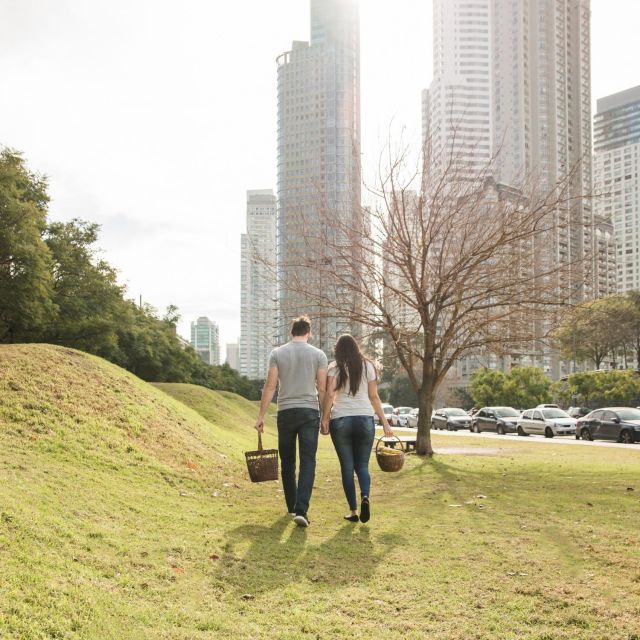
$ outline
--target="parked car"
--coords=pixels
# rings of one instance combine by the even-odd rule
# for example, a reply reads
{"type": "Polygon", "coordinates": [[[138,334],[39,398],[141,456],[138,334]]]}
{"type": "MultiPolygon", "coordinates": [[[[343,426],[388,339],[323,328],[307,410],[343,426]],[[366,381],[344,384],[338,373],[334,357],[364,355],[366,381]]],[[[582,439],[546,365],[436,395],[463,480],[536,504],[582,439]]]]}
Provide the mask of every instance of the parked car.
{"type": "MultiPolygon", "coordinates": [[[[384,414],[387,419],[388,423],[389,421],[390,423],[391,415],[394,409],[393,405],[386,403],[382,403],[381,406],[384,414]]],[[[376,424],[380,424],[380,421],[376,415],[375,420],[376,424]]]]}
{"type": "Polygon", "coordinates": [[[409,414],[412,410],[412,407],[395,407],[392,412],[389,421],[392,427],[400,427],[407,426],[407,418],[409,414]]]}
{"type": "Polygon", "coordinates": [[[560,407],[556,404],[549,403],[545,404],[544,403],[536,406],[535,409],[551,408],[555,408],[557,409],[560,407]]]}
{"type": "Polygon", "coordinates": [[[517,431],[518,435],[525,436],[532,434],[538,434],[550,438],[559,435],[574,435],[576,432],[576,426],[577,420],[561,409],[557,408],[537,408],[525,411],[517,422],[517,431]]]}
{"type": "Polygon", "coordinates": [[[484,407],[477,412],[471,419],[470,430],[476,433],[483,431],[494,431],[502,435],[516,432],[517,427],[516,425],[517,421],[520,416],[519,412],[511,407],[484,407]]]}
{"type": "Polygon", "coordinates": [[[602,439],[627,443],[640,442],[640,410],[635,408],[618,407],[614,408],[606,408],[595,410],[579,420],[575,438],[580,437],[584,440],[602,439]]]}
{"type": "Polygon", "coordinates": [[[584,417],[590,413],[591,409],[584,407],[569,407],[567,413],[572,417],[578,419],[584,417]]]}
{"type": "Polygon", "coordinates": [[[432,420],[432,428],[438,429],[455,430],[462,428],[468,429],[471,422],[471,418],[464,410],[457,408],[445,408],[437,410],[433,415],[432,420]]]}
{"type": "Polygon", "coordinates": [[[419,409],[417,408],[411,410],[407,417],[407,427],[413,428],[417,428],[418,424],[419,413],[419,409]]]}

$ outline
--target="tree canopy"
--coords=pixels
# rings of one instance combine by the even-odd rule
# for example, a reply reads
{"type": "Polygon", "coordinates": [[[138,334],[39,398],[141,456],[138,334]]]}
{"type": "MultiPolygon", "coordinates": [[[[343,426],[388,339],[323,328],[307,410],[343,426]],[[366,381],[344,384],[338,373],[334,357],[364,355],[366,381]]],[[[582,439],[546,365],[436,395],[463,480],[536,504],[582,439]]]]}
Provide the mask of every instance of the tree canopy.
{"type": "Polygon", "coordinates": [[[604,406],[630,405],[635,407],[640,401],[640,377],[636,372],[628,370],[611,370],[607,371],[580,372],[572,374],[565,380],[557,381],[552,388],[555,397],[567,404],[575,404],[592,408],[604,406]]]}
{"type": "Polygon", "coordinates": [[[511,406],[522,409],[527,408],[550,401],[550,393],[551,381],[540,368],[519,366],[511,369],[508,373],[498,370],[483,368],[474,372],[469,382],[468,391],[476,406],[511,406]]]}
{"type": "Polygon", "coordinates": [[[46,179],[30,172],[20,153],[4,148],[0,153],[0,341],[24,341],[37,334],[53,319],[55,306],[52,296],[52,269],[50,252],[42,237],[46,227],[48,197],[46,179]]]}
{"type": "Polygon", "coordinates": [[[47,342],[71,347],[98,355],[127,369],[146,381],[195,383],[214,389],[232,391],[251,399],[259,399],[259,392],[255,385],[227,365],[211,366],[204,363],[192,348],[183,346],[176,336],[175,325],[179,318],[178,309],[170,304],[163,318],[149,305],[140,307],[126,297],[126,288],[119,284],[116,270],[99,256],[96,246],[100,225],[76,219],[66,222],[48,221],[47,179],[30,171],[20,153],[5,149],[0,151],[0,342],[47,342]]]}

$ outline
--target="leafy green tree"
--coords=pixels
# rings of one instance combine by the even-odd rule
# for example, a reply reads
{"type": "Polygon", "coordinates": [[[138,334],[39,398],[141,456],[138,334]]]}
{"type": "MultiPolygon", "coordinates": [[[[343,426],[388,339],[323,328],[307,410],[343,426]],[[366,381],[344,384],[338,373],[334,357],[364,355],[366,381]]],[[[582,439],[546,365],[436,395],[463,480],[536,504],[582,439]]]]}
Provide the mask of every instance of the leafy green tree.
{"type": "Polygon", "coordinates": [[[471,377],[468,389],[469,394],[477,406],[505,405],[520,408],[527,408],[550,400],[551,381],[540,368],[532,367],[516,366],[507,373],[497,370],[484,368],[476,371],[471,377]]]}
{"type": "Polygon", "coordinates": [[[627,291],[626,298],[629,304],[629,310],[627,315],[625,324],[627,329],[627,343],[630,349],[635,353],[636,361],[636,368],[640,370],[640,291],[637,290],[627,291]]]}
{"type": "Polygon", "coordinates": [[[28,170],[20,154],[5,149],[0,152],[0,341],[7,342],[42,340],[75,348],[99,355],[127,369],[147,381],[195,383],[214,389],[233,391],[250,399],[259,399],[259,390],[246,378],[241,376],[227,365],[213,367],[205,364],[192,348],[184,348],[177,337],[175,327],[180,317],[177,307],[170,305],[162,318],[149,304],[141,308],[125,298],[125,289],[117,283],[117,271],[99,256],[96,246],[99,228],[96,224],[75,219],[69,222],[47,223],[47,181],[28,170]]]}
{"type": "Polygon", "coordinates": [[[43,335],[48,342],[70,346],[114,360],[121,359],[118,342],[118,329],[120,324],[127,319],[127,306],[123,298],[124,288],[117,284],[117,273],[106,261],[97,259],[95,245],[98,235],[99,225],[75,219],[69,222],[57,222],[48,225],[45,236],[52,258],[52,296],[57,309],[57,317],[43,335]]]}
{"type": "Polygon", "coordinates": [[[576,402],[583,406],[594,408],[603,406],[622,405],[629,405],[636,406],[640,401],[640,377],[636,372],[628,370],[612,370],[608,371],[579,372],[570,375],[567,379],[554,383],[553,389],[554,397],[559,398],[568,403],[576,402]]]}
{"type": "Polygon", "coordinates": [[[529,367],[519,366],[511,369],[506,376],[503,388],[503,402],[505,405],[523,409],[535,406],[542,403],[549,402],[551,398],[550,392],[551,382],[550,378],[546,376],[543,370],[537,367],[529,367]]]}
{"type": "Polygon", "coordinates": [[[640,395],[640,382],[637,375],[633,371],[625,370],[612,370],[614,371],[600,372],[597,373],[599,399],[602,404],[611,406],[632,404],[637,406],[640,395]]]}
{"type": "Polygon", "coordinates": [[[5,148],[0,151],[0,342],[36,341],[40,339],[42,330],[55,314],[55,307],[51,299],[51,286],[50,253],[42,238],[46,223],[48,199],[46,179],[28,171],[21,154],[5,148]]]}
{"type": "Polygon", "coordinates": [[[503,371],[486,368],[482,368],[475,371],[471,376],[468,387],[468,392],[477,407],[499,405],[504,404],[504,388],[507,377],[503,371]]]}

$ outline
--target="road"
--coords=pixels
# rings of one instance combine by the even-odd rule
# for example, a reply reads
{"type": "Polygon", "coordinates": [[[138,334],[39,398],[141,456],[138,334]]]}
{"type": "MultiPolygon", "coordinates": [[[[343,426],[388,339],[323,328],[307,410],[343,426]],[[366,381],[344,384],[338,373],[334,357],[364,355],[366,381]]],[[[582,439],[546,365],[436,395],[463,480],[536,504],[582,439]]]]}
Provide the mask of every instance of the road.
{"type": "MultiPolygon", "coordinates": [[[[619,448],[630,449],[640,452],[640,443],[631,444],[627,444],[605,441],[590,441],[576,440],[574,436],[557,436],[553,438],[546,438],[542,436],[533,435],[528,437],[524,437],[515,435],[500,435],[492,433],[482,433],[478,434],[464,430],[456,431],[432,430],[432,434],[446,436],[470,438],[479,438],[496,441],[515,441],[531,443],[548,444],[570,445],[594,447],[619,448]]],[[[411,435],[416,433],[418,429],[402,428],[394,428],[394,433],[401,435],[411,435]]]]}

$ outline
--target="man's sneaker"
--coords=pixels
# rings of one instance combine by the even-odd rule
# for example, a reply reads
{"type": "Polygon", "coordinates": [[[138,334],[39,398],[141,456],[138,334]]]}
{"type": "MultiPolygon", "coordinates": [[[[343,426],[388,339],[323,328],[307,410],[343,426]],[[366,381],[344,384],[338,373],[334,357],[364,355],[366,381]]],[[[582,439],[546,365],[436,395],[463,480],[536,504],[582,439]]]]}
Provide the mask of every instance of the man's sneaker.
{"type": "Polygon", "coordinates": [[[295,522],[297,526],[305,528],[309,526],[310,522],[306,514],[297,514],[294,518],[294,522],[295,522]]]}
{"type": "Polygon", "coordinates": [[[295,512],[288,512],[288,515],[292,517],[292,518],[295,517],[296,513],[295,515],[295,512]]]}

